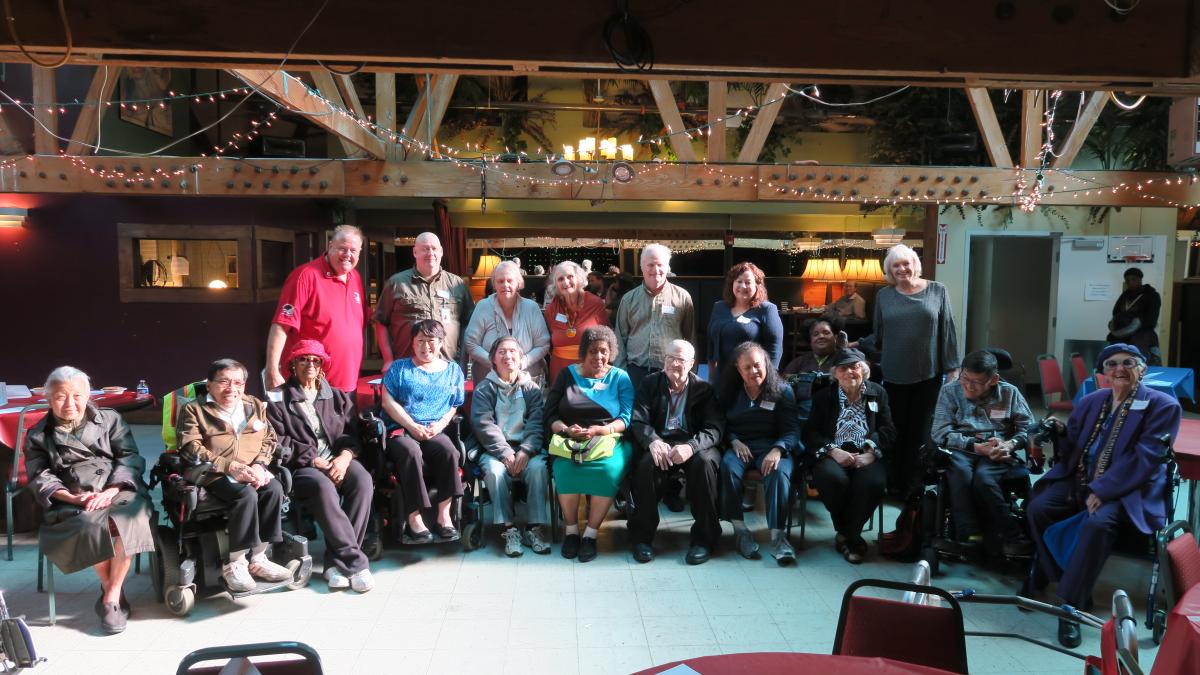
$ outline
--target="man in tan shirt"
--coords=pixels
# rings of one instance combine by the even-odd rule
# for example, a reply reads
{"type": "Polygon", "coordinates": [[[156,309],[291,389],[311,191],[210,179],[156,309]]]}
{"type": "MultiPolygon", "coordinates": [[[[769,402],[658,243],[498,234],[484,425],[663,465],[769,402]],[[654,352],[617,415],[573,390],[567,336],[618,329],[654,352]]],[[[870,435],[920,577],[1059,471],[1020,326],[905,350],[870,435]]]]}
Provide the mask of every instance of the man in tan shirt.
{"type": "Polygon", "coordinates": [[[614,328],[619,341],[619,352],[615,364],[628,372],[636,390],[646,374],[662,370],[665,356],[672,341],[679,339],[692,343],[694,335],[694,310],[691,295],[684,289],[670,283],[667,279],[670,269],[671,250],[660,244],[649,244],[643,250],[639,259],[644,283],[623,296],[617,311],[614,328]]]}
{"type": "Polygon", "coordinates": [[[412,353],[412,324],[419,320],[432,319],[441,322],[446,332],[441,354],[447,361],[458,361],[463,328],[468,324],[474,305],[468,286],[461,277],[441,268],[443,250],[439,238],[429,231],[417,236],[413,250],[415,262],[414,268],[395,273],[385,284],[374,315],[377,341],[383,358],[383,372],[387,371],[394,360],[409,357],[412,353]]]}

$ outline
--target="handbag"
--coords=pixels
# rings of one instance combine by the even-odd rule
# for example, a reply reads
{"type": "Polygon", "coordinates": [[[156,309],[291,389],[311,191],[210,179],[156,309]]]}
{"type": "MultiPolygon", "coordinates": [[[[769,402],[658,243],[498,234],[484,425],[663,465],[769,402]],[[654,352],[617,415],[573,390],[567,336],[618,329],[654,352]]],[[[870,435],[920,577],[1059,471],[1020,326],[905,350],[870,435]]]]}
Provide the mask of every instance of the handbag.
{"type": "Polygon", "coordinates": [[[573,460],[576,464],[604,459],[612,456],[617,444],[620,440],[620,434],[610,434],[591,438],[586,441],[578,441],[559,434],[554,434],[549,445],[549,455],[573,460]]]}

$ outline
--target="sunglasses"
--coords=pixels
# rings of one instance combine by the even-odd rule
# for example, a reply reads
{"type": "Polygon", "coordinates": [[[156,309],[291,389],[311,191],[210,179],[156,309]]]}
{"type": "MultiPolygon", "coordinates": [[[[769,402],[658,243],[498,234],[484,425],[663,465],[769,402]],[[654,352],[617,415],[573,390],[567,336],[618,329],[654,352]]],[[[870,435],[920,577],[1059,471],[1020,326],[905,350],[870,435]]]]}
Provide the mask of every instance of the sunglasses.
{"type": "Polygon", "coordinates": [[[1103,362],[1103,367],[1106,369],[1114,369],[1118,367],[1132,368],[1136,366],[1138,362],[1132,358],[1126,358],[1121,360],[1113,359],[1108,359],[1103,362]]]}
{"type": "Polygon", "coordinates": [[[318,357],[307,356],[309,357],[300,357],[294,360],[306,365],[321,365],[323,360],[318,357]]]}

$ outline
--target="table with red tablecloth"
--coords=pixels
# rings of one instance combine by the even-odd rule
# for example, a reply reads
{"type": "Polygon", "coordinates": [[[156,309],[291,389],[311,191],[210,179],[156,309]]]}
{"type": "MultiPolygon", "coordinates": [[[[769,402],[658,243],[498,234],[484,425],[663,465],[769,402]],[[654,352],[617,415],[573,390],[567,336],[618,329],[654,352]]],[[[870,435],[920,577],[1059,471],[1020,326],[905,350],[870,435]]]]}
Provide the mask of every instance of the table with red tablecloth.
{"type": "MultiPolygon", "coordinates": [[[[355,402],[359,412],[375,408],[382,400],[382,374],[373,374],[359,378],[355,392],[355,402]]],[[[459,414],[463,416],[464,420],[469,419],[471,402],[473,391],[473,382],[468,379],[465,383],[465,397],[463,406],[459,410],[459,414]]]]}
{"type": "Polygon", "coordinates": [[[1174,444],[1174,450],[1175,458],[1181,478],[1189,481],[1188,498],[1188,521],[1195,531],[1200,531],[1200,493],[1198,489],[1200,485],[1200,420],[1194,419],[1183,419],[1174,444]]]}
{"type": "Polygon", "coordinates": [[[706,656],[674,662],[639,671],[636,675],[652,675],[670,672],[672,668],[683,666],[692,670],[680,669],[678,673],[696,672],[702,675],[762,675],[804,673],[821,673],[825,675],[943,675],[949,671],[884,658],[784,652],[764,652],[706,656]]]}
{"type": "Polygon", "coordinates": [[[1165,636],[1158,650],[1151,673],[1200,673],[1200,586],[1195,586],[1185,593],[1169,614],[1165,636]]]}

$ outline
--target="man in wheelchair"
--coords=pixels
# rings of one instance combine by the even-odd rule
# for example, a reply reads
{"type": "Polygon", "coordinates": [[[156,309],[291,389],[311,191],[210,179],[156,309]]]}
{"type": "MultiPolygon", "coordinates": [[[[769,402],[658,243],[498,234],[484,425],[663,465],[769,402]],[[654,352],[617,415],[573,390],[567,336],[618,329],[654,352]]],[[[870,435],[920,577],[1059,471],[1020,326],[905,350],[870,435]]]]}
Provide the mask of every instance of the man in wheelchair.
{"type": "Polygon", "coordinates": [[[1028,478],[1027,468],[1015,457],[1016,451],[1025,448],[1033,420],[1030,408],[1018,388],[1000,379],[998,358],[992,351],[980,350],[965,356],[959,380],[941,387],[930,436],[935,444],[950,451],[950,465],[946,474],[951,515],[955,536],[959,543],[974,546],[985,542],[980,514],[988,521],[989,529],[1000,537],[1000,547],[1005,556],[1025,556],[1032,552],[1033,544],[1025,535],[1017,521],[1009,515],[1009,505],[1000,483],[1028,478]]]}
{"type": "Polygon", "coordinates": [[[248,370],[234,359],[221,359],[212,363],[207,374],[207,397],[189,402],[180,413],[178,424],[180,454],[187,460],[211,465],[198,481],[208,495],[229,505],[228,525],[229,555],[222,568],[222,576],[230,591],[245,592],[256,588],[255,578],[270,582],[281,582],[293,577],[288,569],[269,560],[266,554],[269,543],[282,541],[281,513],[285,495],[282,485],[268,469],[276,450],[276,434],[268,421],[266,403],[244,393],[248,370]]]}

